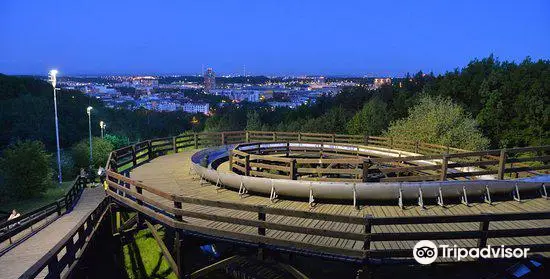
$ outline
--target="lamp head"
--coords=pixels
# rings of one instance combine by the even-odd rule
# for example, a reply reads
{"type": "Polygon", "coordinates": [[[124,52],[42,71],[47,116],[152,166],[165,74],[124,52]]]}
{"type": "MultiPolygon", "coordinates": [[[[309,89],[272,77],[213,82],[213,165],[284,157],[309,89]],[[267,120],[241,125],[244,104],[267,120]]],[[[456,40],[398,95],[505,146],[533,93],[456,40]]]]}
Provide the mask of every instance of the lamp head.
{"type": "Polygon", "coordinates": [[[49,80],[52,84],[52,85],[55,89],[56,85],[56,76],[58,73],[58,71],[54,69],[49,71],[49,80]]]}
{"type": "Polygon", "coordinates": [[[90,106],[88,106],[87,109],[87,114],[91,114],[91,110],[94,109],[90,106]]]}

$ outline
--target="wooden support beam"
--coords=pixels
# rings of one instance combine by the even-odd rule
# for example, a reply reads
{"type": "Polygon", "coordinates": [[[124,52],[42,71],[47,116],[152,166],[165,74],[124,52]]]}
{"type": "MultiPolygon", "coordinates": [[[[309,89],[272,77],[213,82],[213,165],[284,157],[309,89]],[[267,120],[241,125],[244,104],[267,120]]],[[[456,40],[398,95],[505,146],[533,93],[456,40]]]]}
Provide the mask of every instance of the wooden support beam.
{"type": "Polygon", "coordinates": [[[135,225],[137,224],[138,216],[137,212],[136,214],[131,217],[122,224],[121,225],[118,229],[117,231],[120,233],[121,232],[127,230],[131,228],[135,225]]]}
{"type": "Polygon", "coordinates": [[[190,274],[190,278],[194,279],[195,278],[200,278],[212,272],[223,268],[229,264],[232,263],[238,259],[238,258],[237,254],[233,256],[229,257],[214,263],[198,270],[190,274]]]}
{"type": "Polygon", "coordinates": [[[180,271],[178,266],[169,251],[162,239],[159,235],[157,230],[150,222],[146,220],[145,223],[151,232],[153,236],[160,248],[163,255],[169,264],[171,268],[178,278],[182,278],[180,276],[180,271]]]}

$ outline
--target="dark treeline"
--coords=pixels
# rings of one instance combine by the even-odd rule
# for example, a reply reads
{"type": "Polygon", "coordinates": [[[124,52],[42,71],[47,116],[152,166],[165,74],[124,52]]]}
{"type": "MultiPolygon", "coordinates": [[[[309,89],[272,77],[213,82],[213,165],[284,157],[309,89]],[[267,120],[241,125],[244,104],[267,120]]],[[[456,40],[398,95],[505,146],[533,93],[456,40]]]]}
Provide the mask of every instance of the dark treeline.
{"type": "MultiPolygon", "coordinates": [[[[268,107],[244,103],[223,108],[214,116],[207,120],[205,129],[210,131],[225,130],[239,130],[247,128],[253,130],[271,130],[362,134],[399,136],[404,133],[392,133],[391,125],[405,126],[404,120],[414,121],[410,115],[414,106],[424,104],[418,107],[428,111],[415,111],[428,116],[417,120],[417,125],[408,124],[417,134],[424,131],[422,126],[445,126],[436,128],[441,137],[450,136],[443,131],[452,127],[475,126],[488,141],[481,139],[479,144],[472,147],[477,149],[550,144],[550,61],[546,60],[533,61],[528,58],[518,64],[511,62],[500,62],[491,55],[487,58],[470,62],[465,68],[437,76],[420,72],[400,79],[394,79],[392,86],[385,86],[376,90],[369,90],[362,86],[345,89],[334,97],[321,97],[314,105],[308,106],[304,105],[295,109],[272,109],[268,107]],[[440,114],[430,115],[430,102],[439,104],[448,110],[455,109],[457,117],[452,119],[444,119],[450,117],[443,108],[440,114]],[[473,120],[464,122],[459,118],[473,120]],[[422,102],[423,98],[429,100],[422,102]]],[[[442,142],[449,144],[456,142],[450,139],[442,142]]]]}
{"type": "MultiPolygon", "coordinates": [[[[191,122],[193,115],[183,112],[172,112],[168,113],[151,111],[141,109],[134,111],[106,108],[101,101],[88,97],[78,91],[68,90],[61,90],[57,92],[60,139],[62,148],[67,148],[84,138],[88,137],[88,117],[86,113],[86,106],[92,106],[92,132],[95,137],[100,135],[99,120],[107,122],[107,133],[129,138],[131,141],[178,134],[194,128],[191,122]]],[[[17,77],[0,75],[0,121],[2,129],[0,136],[0,149],[19,140],[38,140],[44,143],[47,149],[51,151],[55,149],[55,130],[52,87],[47,82],[29,77],[17,77]]],[[[201,121],[204,116],[196,115],[201,121]]],[[[196,129],[202,129],[199,123],[196,129]]]]}

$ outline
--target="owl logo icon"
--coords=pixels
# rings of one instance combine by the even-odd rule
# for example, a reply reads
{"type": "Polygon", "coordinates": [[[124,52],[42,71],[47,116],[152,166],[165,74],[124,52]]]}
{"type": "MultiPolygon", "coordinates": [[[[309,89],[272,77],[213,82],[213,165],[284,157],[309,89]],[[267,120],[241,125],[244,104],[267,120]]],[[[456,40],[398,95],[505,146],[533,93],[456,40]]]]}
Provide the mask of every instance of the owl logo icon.
{"type": "Polygon", "coordinates": [[[438,254],[438,248],[436,244],[431,241],[427,240],[422,240],[415,244],[414,248],[413,249],[413,256],[418,263],[425,265],[433,263],[437,258],[438,254]]]}

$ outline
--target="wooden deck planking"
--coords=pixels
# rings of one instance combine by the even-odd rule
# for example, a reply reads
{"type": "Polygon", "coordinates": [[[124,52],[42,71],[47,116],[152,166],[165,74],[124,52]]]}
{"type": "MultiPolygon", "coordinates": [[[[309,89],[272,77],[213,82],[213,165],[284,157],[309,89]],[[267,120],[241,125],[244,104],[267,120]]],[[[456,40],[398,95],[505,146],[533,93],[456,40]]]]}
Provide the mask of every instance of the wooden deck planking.
{"type": "MultiPolygon", "coordinates": [[[[360,210],[356,210],[352,205],[323,203],[311,208],[307,202],[302,201],[278,199],[274,204],[266,196],[246,195],[242,198],[238,196],[237,192],[229,189],[218,189],[210,183],[199,184],[199,179],[188,174],[190,163],[190,156],[196,151],[186,151],[159,157],[133,170],[130,176],[136,180],[143,181],[146,185],[157,188],[166,192],[214,200],[219,200],[281,208],[343,215],[362,216],[369,214],[376,217],[393,216],[446,215],[458,215],[488,213],[544,211],[550,210],[550,201],[541,198],[526,200],[520,203],[515,201],[499,201],[491,205],[477,202],[472,202],[470,206],[459,204],[452,204],[444,208],[436,205],[426,205],[426,209],[409,205],[404,210],[395,205],[363,205],[360,210]]],[[[478,230],[479,223],[435,224],[386,225],[373,227],[374,232],[394,232],[399,233],[408,232],[447,231],[478,230]]],[[[316,244],[322,244],[344,248],[361,249],[363,242],[358,241],[272,230],[268,229],[265,234],[272,237],[316,244]]],[[[282,216],[267,215],[267,220],[283,224],[288,224],[325,229],[338,230],[348,232],[363,232],[363,226],[343,223],[282,216]]],[[[254,213],[235,210],[214,208],[205,206],[183,204],[184,209],[195,210],[202,212],[256,220],[258,216],[254,213]]],[[[257,234],[257,228],[220,222],[183,218],[194,221],[198,225],[224,230],[257,234]]],[[[528,237],[524,238],[512,238],[490,239],[488,244],[521,244],[527,240],[531,243],[550,243],[550,237],[528,237]]],[[[396,248],[403,249],[412,248],[417,241],[380,241],[371,243],[371,247],[378,249],[396,248]]],[[[520,228],[531,227],[535,224],[541,225],[540,221],[517,221],[506,224],[502,228],[520,228]]],[[[446,244],[456,244],[460,246],[476,246],[477,240],[464,240],[445,241],[446,244]]],[[[491,226],[499,227],[498,222],[491,222],[491,226]]],[[[163,203],[172,206],[170,201],[164,200],[163,203]]],[[[163,200],[155,196],[148,195],[157,199],[163,200]]],[[[547,220],[541,221],[547,225],[547,220]]]]}
{"type": "MultiPolygon", "coordinates": [[[[47,226],[42,229],[32,236],[9,251],[0,258],[0,278],[5,279],[18,278],[67,235],[70,231],[93,211],[105,197],[105,193],[101,186],[93,189],[85,188],[81,197],[75,207],[70,213],[63,215],[47,226]]],[[[40,274],[37,278],[44,278],[40,274]]]]}

